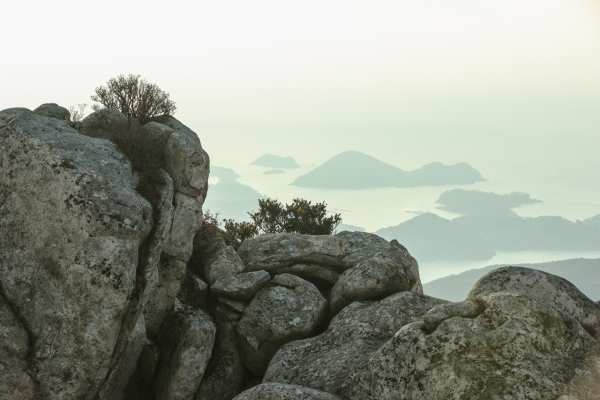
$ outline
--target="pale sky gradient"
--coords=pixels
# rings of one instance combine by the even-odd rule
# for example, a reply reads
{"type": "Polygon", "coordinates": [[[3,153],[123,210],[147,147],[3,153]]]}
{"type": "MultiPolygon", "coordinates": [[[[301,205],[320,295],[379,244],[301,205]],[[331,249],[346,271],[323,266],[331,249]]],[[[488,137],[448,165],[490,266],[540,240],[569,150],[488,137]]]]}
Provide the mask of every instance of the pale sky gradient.
{"type": "Polygon", "coordinates": [[[432,161],[476,163],[517,145],[523,152],[538,150],[555,158],[562,153],[566,159],[592,160],[600,145],[600,2],[595,0],[395,0],[212,1],[115,1],[89,2],[56,0],[52,1],[9,2],[2,7],[0,71],[0,109],[18,106],[32,108],[49,101],[66,106],[90,102],[93,89],[117,74],[137,73],[169,92],[179,108],[175,116],[197,132],[215,164],[224,166],[233,161],[251,161],[267,151],[296,158],[301,164],[319,163],[346,149],[362,150],[406,169],[432,161]],[[480,140],[481,148],[465,149],[461,142],[480,140]]]}

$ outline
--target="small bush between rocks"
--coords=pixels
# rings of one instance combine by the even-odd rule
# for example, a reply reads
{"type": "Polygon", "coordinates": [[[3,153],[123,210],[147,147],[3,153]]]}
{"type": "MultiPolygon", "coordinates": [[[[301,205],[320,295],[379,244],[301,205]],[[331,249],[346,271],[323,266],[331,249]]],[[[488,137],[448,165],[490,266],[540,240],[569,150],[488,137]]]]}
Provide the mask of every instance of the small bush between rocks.
{"type": "Polygon", "coordinates": [[[210,240],[216,234],[221,235],[227,244],[232,246],[237,250],[243,241],[264,233],[295,233],[319,235],[326,235],[333,234],[342,219],[339,213],[327,218],[326,202],[313,204],[309,201],[302,199],[294,199],[292,203],[284,205],[276,200],[275,199],[259,200],[259,212],[248,212],[253,222],[237,222],[232,219],[223,219],[225,232],[221,231],[218,213],[212,214],[209,209],[204,212],[204,221],[201,229],[198,233],[199,237],[206,241],[210,240]]]}

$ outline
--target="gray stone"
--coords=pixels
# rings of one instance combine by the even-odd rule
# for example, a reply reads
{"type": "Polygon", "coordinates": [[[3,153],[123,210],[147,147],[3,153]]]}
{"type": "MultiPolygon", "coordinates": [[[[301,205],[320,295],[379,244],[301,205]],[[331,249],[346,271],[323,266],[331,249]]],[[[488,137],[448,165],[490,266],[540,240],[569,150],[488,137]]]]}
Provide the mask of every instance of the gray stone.
{"type": "Polygon", "coordinates": [[[444,305],[439,305],[427,312],[423,319],[424,323],[424,327],[428,332],[432,332],[436,330],[440,323],[450,318],[456,317],[467,318],[474,318],[481,314],[483,305],[472,301],[463,301],[465,302],[442,304],[444,305]]]}
{"type": "Polygon", "coordinates": [[[263,383],[238,395],[234,400],[341,400],[340,397],[313,389],[305,387],[294,385],[275,383],[263,383]]]}
{"type": "Polygon", "coordinates": [[[11,399],[20,400],[33,399],[35,392],[35,383],[27,373],[28,366],[27,359],[29,345],[28,341],[29,339],[27,331],[4,298],[0,294],[0,339],[0,381],[0,399],[11,399]]]}
{"type": "Polygon", "coordinates": [[[126,399],[126,394],[128,383],[135,373],[142,350],[146,343],[146,334],[143,314],[139,314],[139,317],[131,334],[127,344],[114,366],[112,366],[110,372],[98,392],[97,398],[102,399],[108,399],[121,400],[126,399]]]}
{"type": "Polygon", "coordinates": [[[273,356],[281,346],[293,340],[303,339],[310,336],[325,318],[327,302],[313,284],[293,275],[283,274],[275,277],[255,295],[243,314],[236,328],[237,339],[244,362],[251,371],[259,376],[263,374],[273,356]]]}
{"type": "Polygon", "coordinates": [[[415,259],[411,256],[406,249],[395,240],[392,240],[375,256],[345,271],[340,277],[331,292],[331,302],[330,306],[333,313],[337,313],[347,305],[354,301],[378,300],[401,291],[413,291],[422,293],[418,272],[418,266],[415,259]]]}
{"type": "Polygon", "coordinates": [[[82,398],[96,393],[108,373],[124,315],[129,307],[129,298],[135,287],[139,247],[150,231],[152,222],[151,205],[134,190],[135,182],[129,160],[110,142],[80,135],[64,121],[14,109],[0,113],[0,120],[7,122],[0,131],[0,230],[11,234],[0,236],[0,278],[5,298],[18,309],[30,332],[30,370],[37,385],[37,395],[41,398],[65,399],[82,398]]]}
{"type": "Polygon", "coordinates": [[[600,307],[586,296],[570,282],[560,277],[541,271],[520,267],[503,267],[490,272],[480,279],[468,295],[467,300],[479,301],[489,295],[496,292],[521,293],[532,295],[567,312],[577,320],[596,340],[600,340],[600,307]]]}
{"type": "Polygon", "coordinates": [[[153,378],[151,386],[157,398],[163,400],[174,400],[193,399],[199,387],[212,352],[216,332],[216,328],[211,318],[205,311],[192,308],[176,301],[174,308],[162,328],[157,343],[161,348],[161,356],[153,378]]]}
{"type": "Polygon", "coordinates": [[[174,202],[173,220],[168,240],[163,248],[163,252],[170,257],[186,262],[188,261],[193,251],[193,239],[202,224],[202,205],[204,200],[202,196],[194,197],[175,191],[173,204],[174,202]]]}
{"type": "Polygon", "coordinates": [[[150,293],[143,311],[145,317],[147,336],[152,339],[158,334],[162,324],[172,308],[186,275],[186,262],[173,259],[162,259],[159,265],[159,277],[155,289],[150,293]]]}
{"type": "Polygon", "coordinates": [[[209,233],[213,234],[206,238],[202,229],[194,238],[192,255],[189,260],[189,268],[197,274],[204,277],[205,273],[206,262],[210,260],[212,261],[212,256],[222,249],[227,247],[227,245],[222,237],[213,231],[209,232],[209,233]]]}
{"type": "Polygon", "coordinates": [[[330,289],[337,281],[340,275],[331,268],[329,267],[325,267],[315,264],[294,264],[294,265],[277,269],[276,273],[279,274],[286,273],[298,276],[313,283],[319,287],[323,286],[330,289]]]}
{"type": "Polygon", "coordinates": [[[266,284],[270,281],[271,277],[266,271],[256,271],[221,277],[216,281],[214,285],[210,287],[211,293],[215,296],[229,298],[235,300],[246,301],[250,300],[253,295],[266,284]]]}
{"type": "Polygon", "coordinates": [[[104,108],[89,115],[81,121],[81,127],[79,131],[81,134],[95,138],[103,139],[113,141],[118,138],[126,137],[130,123],[127,116],[121,112],[113,109],[104,108]]]}
{"type": "Polygon", "coordinates": [[[364,364],[353,371],[340,393],[343,398],[383,400],[400,398],[421,399],[491,399],[495,398],[516,399],[556,399],[565,393],[578,394],[573,398],[590,400],[596,398],[600,390],[600,346],[573,317],[556,307],[533,296],[523,294],[493,293],[483,299],[484,309],[476,318],[453,317],[442,321],[432,333],[427,332],[422,321],[406,325],[364,364]]]}
{"type": "Polygon", "coordinates": [[[229,299],[223,298],[218,298],[220,299],[216,299],[217,303],[221,303],[227,306],[231,309],[238,313],[243,313],[244,309],[247,307],[248,303],[229,299]]]}
{"type": "Polygon", "coordinates": [[[382,250],[388,242],[384,239],[374,234],[365,232],[353,232],[346,231],[338,233],[336,236],[343,242],[346,251],[346,255],[343,261],[344,267],[346,269],[351,268],[362,262],[367,260],[373,257],[382,250]]]}
{"type": "Polygon", "coordinates": [[[211,287],[221,278],[222,278],[238,274],[244,272],[245,268],[244,264],[236,251],[230,246],[228,246],[220,249],[211,255],[205,262],[204,274],[208,281],[211,287]]]}
{"type": "Polygon", "coordinates": [[[274,234],[265,234],[244,241],[238,250],[240,256],[249,271],[264,270],[271,272],[275,272],[280,268],[288,267],[297,264],[317,264],[342,269],[345,254],[344,245],[338,237],[327,235],[305,235],[294,233],[278,233],[274,234]]]}
{"type": "Polygon", "coordinates": [[[199,308],[206,309],[207,305],[207,299],[209,291],[209,285],[193,273],[188,269],[180,291],[177,297],[182,303],[187,304],[195,308],[199,308]]]}
{"type": "Polygon", "coordinates": [[[7,125],[12,121],[18,117],[23,114],[29,114],[33,112],[26,108],[22,108],[16,107],[18,108],[11,108],[0,111],[0,129],[4,128],[7,125]]]}
{"type": "Polygon", "coordinates": [[[263,382],[275,382],[296,384],[336,394],[350,373],[363,364],[403,326],[418,320],[430,309],[447,302],[414,292],[400,292],[377,302],[354,302],[336,315],[325,332],[315,337],[291,342],[283,346],[273,357],[265,374],[263,382]]]}
{"type": "Polygon", "coordinates": [[[193,141],[199,145],[201,144],[198,135],[194,132],[188,127],[172,116],[168,116],[164,116],[154,117],[152,121],[165,125],[181,133],[186,135],[188,137],[193,141]]]}
{"type": "Polygon", "coordinates": [[[247,378],[248,372],[242,360],[235,338],[235,322],[227,321],[222,321],[217,318],[217,335],[214,349],[199,390],[196,395],[195,400],[230,400],[244,390],[244,384],[247,378]]]}
{"type": "Polygon", "coordinates": [[[202,148],[198,139],[195,139],[185,132],[181,132],[177,130],[156,122],[149,122],[142,127],[143,133],[153,140],[164,143],[165,169],[173,179],[176,191],[195,197],[201,196],[205,199],[208,186],[208,178],[210,170],[210,163],[208,155],[202,148]]]}
{"type": "Polygon", "coordinates": [[[33,111],[35,114],[46,117],[53,118],[61,120],[70,121],[71,117],[69,110],[54,103],[47,103],[41,105],[34,110],[33,111]]]}

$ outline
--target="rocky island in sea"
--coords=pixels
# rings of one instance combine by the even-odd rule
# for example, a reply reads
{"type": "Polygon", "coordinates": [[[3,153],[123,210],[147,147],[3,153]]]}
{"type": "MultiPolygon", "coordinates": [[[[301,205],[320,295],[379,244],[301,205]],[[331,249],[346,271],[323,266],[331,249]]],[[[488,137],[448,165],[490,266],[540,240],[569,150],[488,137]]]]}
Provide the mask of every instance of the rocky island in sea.
{"type": "Polygon", "coordinates": [[[405,171],[392,165],[383,162],[373,157],[357,151],[346,151],[335,156],[307,173],[296,178],[290,185],[312,188],[331,189],[360,189],[378,187],[405,187],[428,186],[459,184],[469,184],[485,180],[477,170],[465,163],[460,163],[448,166],[438,162],[428,164],[416,170],[410,171],[405,171]]]}
{"type": "Polygon", "coordinates": [[[464,301],[452,302],[424,294],[417,261],[403,242],[369,233],[345,231],[335,235],[266,234],[244,241],[238,250],[226,245],[218,231],[203,232],[203,206],[209,197],[209,159],[196,134],[173,117],[162,117],[144,124],[115,110],[103,109],[74,124],[67,110],[55,104],[45,104],[34,110],[15,108],[0,111],[0,368],[0,399],[195,400],[244,400],[277,399],[299,400],[486,399],[490,398],[596,400],[600,391],[600,306],[564,278],[534,269],[508,266],[492,270],[475,283],[464,301]],[[132,152],[123,150],[130,141],[144,145],[132,152]],[[162,160],[159,168],[148,164],[155,156],[162,160]]]}
{"type": "Polygon", "coordinates": [[[271,154],[267,153],[260,157],[256,160],[250,163],[253,165],[273,168],[274,169],[287,168],[292,169],[301,167],[292,157],[285,157],[271,154]]]}

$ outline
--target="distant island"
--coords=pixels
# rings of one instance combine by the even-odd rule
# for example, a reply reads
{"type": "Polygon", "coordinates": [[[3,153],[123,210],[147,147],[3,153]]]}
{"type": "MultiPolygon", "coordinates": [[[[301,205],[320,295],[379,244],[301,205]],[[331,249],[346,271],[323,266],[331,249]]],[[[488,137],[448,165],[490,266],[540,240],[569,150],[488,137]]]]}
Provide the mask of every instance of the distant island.
{"type": "Polygon", "coordinates": [[[284,157],[267,153],[260,157],[256,160],[250,163],[253,165],[274,168],[298,168],[301,166],[291,157],[284,157]]]}
{"type": "Polygon", "coordinates": [[[532,218],[491,216],[483,215],[465,215],[449,220],[431,213],[424,213],[398,225],[381,229],[374,233],[388,240],[396,239],[408,248],[413,256],[419,260],[427,261],[447,259],[489,259],[498,251],[523,251],[527,250],[596,251],[600,250],[600,226],[594,224],[596,216],[583,221],[573,222],[559,216],[544,216],[532,218]]]}
{"type": "MultiPolygon", "coordinates": [[[[588,259],[581,258],[575,259],[532,264],[510,264],[514,266],[519,266],[541,270],[562,277],[566,279],[575,285],[587,296],[594,301],[600,300],[600,259],[588,259]]],[[[494,265],[483,268],[470,270],[456,275],[452,275],[445,277],[423,284],[424,293],[430,296],[456,302],[463,301],[466,297],[473,286],[483,276],[494,269],[507,265],[494,265]]]]}
{"type": "Polygon", "coordinates": [[[517,215],[511,208],[526,204],[539,203],[544,203],[541,200],[531,199],[529,194],[520,192],[516,192],[502,195],[491,192],[485,192],[473,190],[457,189],[453,189],[442,193],[436,203],[441,204],[438,208],[446,211],[468,215],[481,215],[505,217],[517,217],[517,215]]]}
{"type": "Polygon", "coordinates": [[[460,163],[448,166],[438,162],[428,164],[414,171],[406,171],[381,161],[373,157],[357,151],[346,151],[335,156],[309,172],[298,177],[291,185],[303,187],[329,189],[360,189],[376,187],[405,187],[428,186],[458,184],[469,184],[485,180],[476,169],[465,163],[460,163]]]}
{"type": "Polygon", "coordinates": [[[262,173],[267,175],[280,174],[285,173],[285,171],[278,169],[272,169],[264,172],[262,173]]]}
{"type": "Polygon", "coordinates": [[[210,176],[219,178],[221,181],[224,180],[230,181],[233,180],[240,178],[240,175],[236,173],[233,169],[223,167],[212,165],[210,167],[210,176]]]}
{"type": "Polygon", "coordinates": [[[424,213],[396,226],[380,229],[374,233],[388,240],[396,239],[407,248],[418,261],[429,261],[445,259],[488,259],[496,255],[493,246],[479,235],[471,230],[432,213],[424,213]]]}

